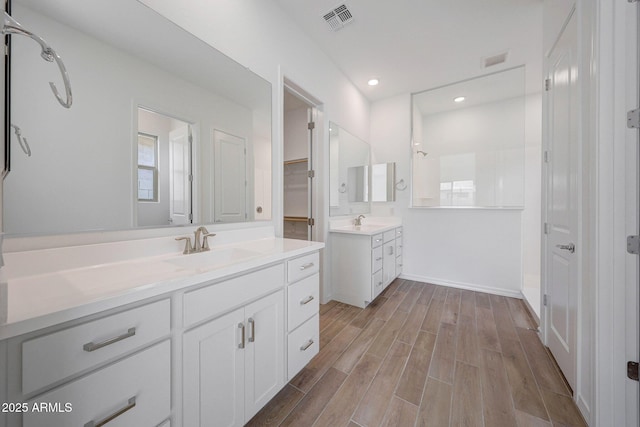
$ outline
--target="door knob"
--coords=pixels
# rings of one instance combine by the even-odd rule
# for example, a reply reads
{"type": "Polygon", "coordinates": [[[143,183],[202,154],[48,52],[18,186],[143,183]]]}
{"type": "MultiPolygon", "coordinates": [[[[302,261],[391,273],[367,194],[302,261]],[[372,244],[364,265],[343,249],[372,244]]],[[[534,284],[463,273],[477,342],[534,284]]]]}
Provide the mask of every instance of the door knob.
{"type": "Polygon", "coordinates": [[[565,245],[558,244],[556,247],[562,250],[566,250],[570,252],[570,253],[574,253],[575,251],[575,245],[572,243],[565,245]]]}

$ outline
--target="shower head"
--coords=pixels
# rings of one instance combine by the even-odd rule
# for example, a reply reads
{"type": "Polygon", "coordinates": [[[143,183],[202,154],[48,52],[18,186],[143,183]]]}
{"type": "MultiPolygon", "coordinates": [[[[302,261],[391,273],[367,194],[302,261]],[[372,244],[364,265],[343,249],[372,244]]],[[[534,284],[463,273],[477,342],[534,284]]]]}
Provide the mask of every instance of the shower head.
{"type": "Polygon", "coordinates": [[[48,62],[56,62],[61,73],[65,86],[66,100],[61,97],[54,83],[49,82],[51,88],[56,98],[61,105],[66,108],[70,108],[72,101],[72,96],[69,77],[63,62],[59,55],[47,44],[45,40],[25,28],[10,15],[4,12],[3,26],[0,32],[5,35],[12,34],[18,34],[26,36],[32,39],[38,43],[42,49],[41,53],[41,57],[48,62]]]}

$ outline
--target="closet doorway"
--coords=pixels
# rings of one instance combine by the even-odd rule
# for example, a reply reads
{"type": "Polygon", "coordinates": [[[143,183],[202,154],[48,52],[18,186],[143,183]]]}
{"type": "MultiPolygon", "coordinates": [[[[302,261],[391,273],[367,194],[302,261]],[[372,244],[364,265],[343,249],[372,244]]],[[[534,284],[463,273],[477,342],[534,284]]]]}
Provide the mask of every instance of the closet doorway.
{"type": "Polygon", "coordinates": [[[316,111],[315,104],[297,90],[285,82],[283,98],[283,139],[284,143],[283,188],[284,221],[283,226],[283,237],[288,238],[313,241],[315,221],[313,213],[315,208],[314,197],[314,180],[315,176],[313,156],[314,148],[315,122],[316,111]]]}

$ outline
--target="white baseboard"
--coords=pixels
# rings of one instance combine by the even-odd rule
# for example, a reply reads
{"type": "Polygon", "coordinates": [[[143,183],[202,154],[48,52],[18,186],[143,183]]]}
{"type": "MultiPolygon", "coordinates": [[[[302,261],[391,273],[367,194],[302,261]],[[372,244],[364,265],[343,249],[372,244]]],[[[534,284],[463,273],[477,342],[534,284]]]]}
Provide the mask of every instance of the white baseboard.
{"type": "Polygon", "coordinates": [[[576,401],[576,403],[580,411],[582,416],[587,424],[587,425],[591,425],[591,412],[589,406],[581,394],[578,394],[576,401]]]}
{"type": "Polygon", "coordinates": [[[399,277],[403,279],[434,284],[437,285],[481,292],[497,295],[523,299],[522,291],[517,291],[479,285],[466,283],[456,282],[440,279],[408,274],[401,274],[399,277]]]}

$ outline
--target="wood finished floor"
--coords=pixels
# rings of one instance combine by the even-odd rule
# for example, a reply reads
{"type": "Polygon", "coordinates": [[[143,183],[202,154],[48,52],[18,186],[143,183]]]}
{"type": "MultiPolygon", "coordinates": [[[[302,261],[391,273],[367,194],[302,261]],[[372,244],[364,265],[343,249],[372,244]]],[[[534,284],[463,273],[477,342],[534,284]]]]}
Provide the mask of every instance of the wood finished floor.
{"type": "Polygon", "coordinates": [[[248,426],[329,426],[333,427],[408,426],[479,426],[492,427],[586,426],[558,370],[534,331],[535,325],[521,300],[403,280],[396,280],[365,310],[332,301],[320,307],[321,346],[319,354],[276,396],[249,422],[248,426]]]}

